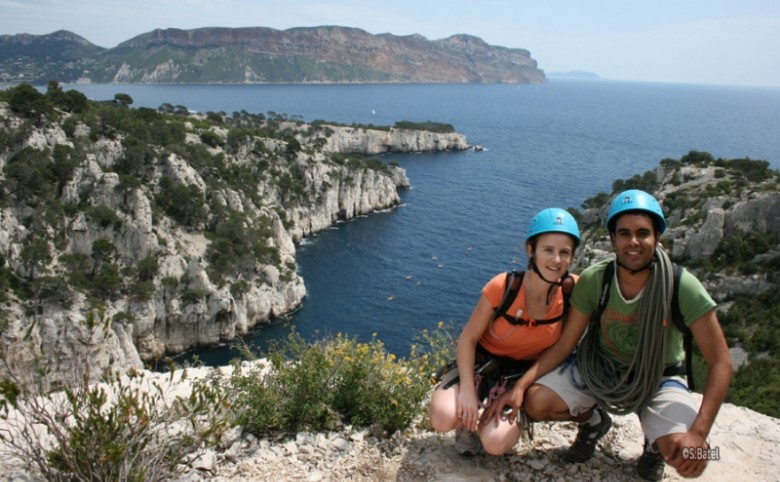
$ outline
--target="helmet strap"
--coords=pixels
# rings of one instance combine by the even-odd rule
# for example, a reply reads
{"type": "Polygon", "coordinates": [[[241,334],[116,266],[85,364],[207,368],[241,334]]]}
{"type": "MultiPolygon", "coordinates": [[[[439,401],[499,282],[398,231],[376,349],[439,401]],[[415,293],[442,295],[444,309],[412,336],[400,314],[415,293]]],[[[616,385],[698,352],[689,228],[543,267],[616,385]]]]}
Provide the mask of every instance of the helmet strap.
{"type": "Polygon", "coordinates": [[[563,281],[569,276],[568,269],[560,279],[561,280],[554,281],[550,281],[545,278],[540,271],[535,261],[535,257],[531,257],[529,263],[534,273],[538,275],[542,280],[550,285],[548,289],[547,300],[557,286],[563,286],[563,281]]]}
{"type": "Polygon", "coordinates": [[[643,271],[652,269],[657,260],[657,255],[654,255],[650,262],[644,266],[636,270],[632,270],[625,265],[616,257],[615,260],[617,265],[623,268],[628,271],[629,275],[633,276],[643,271]]]}

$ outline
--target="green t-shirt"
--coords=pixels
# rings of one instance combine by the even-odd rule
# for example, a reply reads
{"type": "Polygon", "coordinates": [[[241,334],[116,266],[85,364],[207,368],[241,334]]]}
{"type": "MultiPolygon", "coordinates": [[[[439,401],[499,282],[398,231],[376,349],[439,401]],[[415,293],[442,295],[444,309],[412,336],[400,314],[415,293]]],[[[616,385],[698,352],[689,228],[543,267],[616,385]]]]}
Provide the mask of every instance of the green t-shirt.
{"type": "MultiPolygon", "coordinates": [[[[638,330],[636,324],[640,302],[643,292],[630,301],[626,301],[619,291],[616,276],[611,282],[609,299],[600,323],[600,347],[607,355],[629,362],[633,357],[637,347],[638,330]]],[[[686,327],[717,306],[697,278],[687,270],[682,271],[679,289],[679,305],[686,327]]],[[[605,266],[614,260],[608,259],[597,263],[585,269],[580,276],[571,297],[571,305],[584,314],[594,314],[598,306],[605,266]]],[[[667,330],[667,349],[665,365],[669,366],[681,361],[685,358],[682,342],[682,333],[674,327],[670,320],[671,329],[667,330]]]]}

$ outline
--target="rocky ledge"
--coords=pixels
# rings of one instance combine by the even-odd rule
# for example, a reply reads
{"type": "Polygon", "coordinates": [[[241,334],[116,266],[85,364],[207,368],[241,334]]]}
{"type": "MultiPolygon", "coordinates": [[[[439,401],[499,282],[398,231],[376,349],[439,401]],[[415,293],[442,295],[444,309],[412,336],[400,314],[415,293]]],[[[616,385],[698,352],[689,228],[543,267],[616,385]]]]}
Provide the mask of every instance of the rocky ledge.
{"type": "MultiPolygon", "coordinates": [[[[243,434],[240,427],[224,432],[219,449],[208,449],[183,468],[176,482],[246,482],[262,480],[284,481],[360,481],[395,480],[412,482],[447,481],[477,482],[543,480],[636,481],[635,462],[642,450],[642,432],[636,416],[613,416],[613,428],[601,442],[593,459],[584,464],[566,464],[559,456],[576,437],[575,423],[535,423],[534,440],[521,440],[512,453],[500,457],[485,455],[464,458],[455,452],[453,434],[438,434],[422,429],[389,435],[365,428],[347,427],[329,433],[300,433],[282,440],[259,439],[243,434]]],[[[710,436],[711,445],[719,459],[711,462],[700,480],[721,482],[750,480],[761,481],[777,480],[777,467],[780,463],[780,420],[729,404],[723,404],[710,436]]],[[[190,381],[206,375],[208,369],[189,369],[188,378],[155,374],[168,396],[188,396],[190,381]]],[[[3,457],[0,462],[0,481],[31,482],[40,480],[9,465],[10,458],[3,457]]],[[[670,468],[666,469],[664,480],[683,480],[670,468]]]]}
{"type": "MultiPolygon", "coordinates": [[[[614,427],[602,441],[593,459],[584,464],[568,464],[559,457],[576,437],[576,425],[572,423],[536,423],[534,439],[521,441],[512,453],[499,457],[487,455],[464,457],[455,452],[453,434],[439,434],[418,430],[389,437],[349,427],[340,432],[313,434],[303,433],[286,442],[274,442],[246,437],[236,437],[224,452],[207,452],[179,478],[180,482],[212,481],[217,482],[245,482],[261,480],[290,481],[360,481],[395,480],[411,482],[436,481],[461,481],[486,482],[499,481],[574,480],[611,482],[640,480],[635,471],[635,463],[641,453],[643,436],[637,416],[613,416],[614,427]]],[[[711,462],[700,480],[713,481],[776,480],[777,467],[780,462],[780,420],[726,403],[722,408],[711,435],[711,445],[720,459],[711,462]]],[[[668,466],[663,480],[685,480],[668,466]]]]}

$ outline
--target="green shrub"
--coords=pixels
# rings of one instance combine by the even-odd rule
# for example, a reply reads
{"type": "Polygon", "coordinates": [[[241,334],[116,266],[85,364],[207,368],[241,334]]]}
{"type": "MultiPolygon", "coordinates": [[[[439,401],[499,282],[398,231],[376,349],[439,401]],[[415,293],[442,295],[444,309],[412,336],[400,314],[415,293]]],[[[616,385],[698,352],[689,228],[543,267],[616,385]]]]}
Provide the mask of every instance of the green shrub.
{"type": "Polygon", "coordinates": [[[129,295],[133,298],[137,300],[149,300],[153,298],[155,292],[155,288],[154,284],[150,281],[138,281],[130,287],[129,295]]]}
{"type": "Polygon", "coordinates": [[[138,274],[138,279],[141,281],[150,281],[154,279],[158,272],[159,268],[159,264],[155,256],[149,256],[139,261],[137,266],[138,274]]]}
{"type": "Polygon", "coordinates": [[[756,359],[736,372],[727,397],[728,402],[747,407],[775,418],[780,417],[780,375],[780,360],[777,356],[764,359],[756,359]]]}
{"type": "Polygon", "coordinates": [[[428,131],[438,133],[452,133],[456,132],[454,126],[450,124],[441,123],[430,121],[421,122],[405,121],[397,121],[394,126],[399,129],[407,129],[428,131]]]}
{"type": "Polygon", "coordinates": [[[743,159],[734,159],[727,161],[727,165],[731,171],[735,174],[743,177],[750,182],[760,182],[770,178],[772,174],[770,168],[769,162],[761,160],[752,160],[748,158],[743,159]]]}
{"type": "Polygon", "coordinates": [[[99,205],[92,206],[87,209],[86,214],[89,219],[99,225],[100,227],[105,228],[112,227],[116,229],[120,228],[122,224],[122,220],[113,209],[105,205],[101,204],[99,205]]]}
{"type": "Polygon", "coordinates": [[[614,181],[612,187],[612,192],[617,193],[631,189],[637,189],[645,191],[649,193],[654,193],[659,188],[660,184],[654,171],[647,171],[641,175],[636,175],[626,180],[619,179],[614,181]]]}
{"type": "Polygon", "coordinates": [[[710,165],[714,162],[714,158],[711,154],[707,152],[697,151],[690,151],[679,160],[683,164],[696,165],[702,167],[710,165]]]}
{"type": "Polygon", "coordinates": [[[375,336],[367,343],[340,334],[331,338],[308,342],[295,332],[291,333],[285,341],[272,345],[267,355],[272,367],[267,371],[257,368],[241,374],[234,374],[228,387],[235,392],[233,406],[241,409],[237,418],[247,431],[260,436],[307,431],[331,430],[341,424],[350,424],[363,427],[375,425],[390,433],[405,429],[422,416],[425,408],[422,403],[431,389],[434,373],[454,356],[453,341],[439,329],[432,332],[423,332],[422,341],[428,345],[425,349],[418,345],[413,346],[409,358],[400,358],[386,351],[384,345],[375,336]]]}
{"type": "Polygon", "coordinates": [[[608,204],[611,200],[611,196],[604,192],[599,192],[594,196],[587,199],[583,202],[581,206],[583,209],[598,208],[608,204]]]}
{"type": "Polygon", "coordinates": [[[167,176],[162,176],[159,185],[159,191],[154,200],[159,204],[168,215],[176,221],[186,226],[193,227],[197,227],[207,219],[207,211],[205,205],[205,194],[199,187],[193,184],[186,185],[176,182],[171,178],[167,176]]]}
{"type": "Polygon", "coordinates": [[[32,120],[36,125],[40,125],[45,117],[52,115],[54,111],[51,99],[47,97],[29,84],[21,84],[7,89],[4,95],[8,102],[11,110],[28,119],[32,120]]]}
{"type": "Polygon", "coordinates": [[[206,130],[200,133],[200,140],[205,144],[213,148],[219,147],[225,144],[220,136],[216,133],[210,130],[206,130]]]}

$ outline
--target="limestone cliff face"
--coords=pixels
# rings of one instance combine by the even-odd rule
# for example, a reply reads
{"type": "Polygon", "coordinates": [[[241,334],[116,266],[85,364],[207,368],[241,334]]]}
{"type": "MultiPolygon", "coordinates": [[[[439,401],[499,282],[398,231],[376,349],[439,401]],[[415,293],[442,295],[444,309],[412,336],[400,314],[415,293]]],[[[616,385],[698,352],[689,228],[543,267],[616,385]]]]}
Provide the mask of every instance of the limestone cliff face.
{"type": "MultiPolygon", "coordinates": [[[[295,268],[296,243],[338,221],[399,205],[398,189],[410,185],[404,171],[397,167],[370,168],[358,163],[338,163],[331,160],[332,153],[347,145],[337,133],[326,149],[289,150],[287,142],[277,139],[252,139],[228,152],[225,146],[208,148],[212,156],[237,169],[259,163],[270,165],[252,190],[239,190],[203,177],[211,172],[196,169],[186,156],[159,149],[147,171],[149,177],[142,185],[128,185],[115,169],[127,156],[121,138],[101,138],[86,143],[90,131],[82,125],[69,137],[57,123],[31,130],[21,145],[0,153],[0,169],[4,172],[27,147],[43,156],[56,146],[89,146],[61,190],[57,203],[87,207],[66,212],[62,219],[37,227],[32,221],[40,207],[10,202],[12,194],[0,208],[0,256],[9,273],[33,286],[36,280],[72,280],[74,261],[95,273],[103,263],[117,266],[120,276],[152,258],[157,263],[150,295],[140,296],[122,291],[96,305],[90,294],[64,283],[59,296],[33,296],[29,300],[9,290],[4,317],[12,322],[1,332],[2,342],[19,363],[43,356],[57,372],[66,373],[71,369],[81,342],[89,335],[100,337],[90,355],[96,373],[103,367],[139,367],[146,360],[235,337],[258,325],[296,309],[305,299],[306,289],[295,268]],[[199,225],[185,226],[159,210],[162,178],[212,198],[205,223],[217,223],[226,216],[240,215],[241,223],[249,228],[264,226],[258,248],[276,253],[274,262],[255,262],[217,280],[211,272],[214,253],[210,235],[199,225]],[[50,255],[45,262],[32,263],[27,253],[34,232],[43,229],[50,255]],[[97,206],[115,216],[111,222],[100,222],[90,209],[97,206]],[[96,246],[111,246],[110,259],[96,256],[96,246]],[[93,324],[106,327],[95,332],[93,324]]],[[[427,137],[410,133],[395,137],[368,133],[367,137],[380,137],[388,149],[409,150],[409,146],[392,144],[427,137]]],[[[12,112],[0,103],[0,116],[9,125],[21,124],[12,112]]],[[[187,134],[187,143],[203,146],[198,135],[187,134]]],[[[438,144],[415,141],[417,148],[437,148],[438,144]]],[[[216,128],[211,131],[226,139],[227,131],[216,128]]],[[[308,138],[302,134],[298,136],[305,147],[308,138]]]]}
{"type": "MultiPolygon", "coordinates": [[[[780,232],[780,192],[776,189],[776,175],[769,172],[764,180],[745,181],[736,169],[728,169],[721,165],[683,165],[659,167],[653,173],[659,185],[655,194],[664,206],[668,227],[663,238],[673,260],[681,261],[690,260],[696,261],[709,260],[718,255],[717,250],[725,241],[759,235],[770,235],[780,232]]],[[[701,280],[716,301],[723,302],[737,295],[753,295],[780,285],[780,277],[774,272],[759,272],[751,276],[744,276],[728,266],[737,260],[720,260],[728,267],[714,275],[703,276],[701,280]]],[[[585,228],[583,248],[577,257],[578,271],[596,260],[612,255],[612,249],[604,231],[595,229],[605,225],[608,205],[586,210],[582,215],[581,227],[585,228]]],[[[780,250],[775,246],[755,255],[754,262],[761,263],[777,260],[780,250]]]]}
{"type": "Polygon", "coordinates": [[[347,152],[362,153],[374,155],[392,152],[422,152],[459,151],[469,149],[469,145],[463,135],[456,133],[440,133],[416,130],[392,128],[387,131],[337,126],[327,126],[335,132],[327,138],[326,150],[337,152],[347,152]]]}

